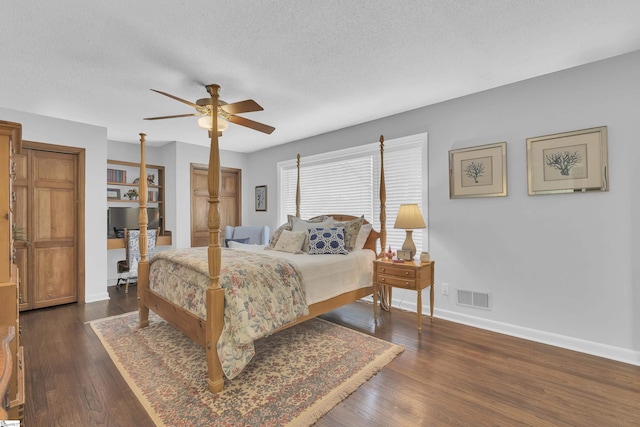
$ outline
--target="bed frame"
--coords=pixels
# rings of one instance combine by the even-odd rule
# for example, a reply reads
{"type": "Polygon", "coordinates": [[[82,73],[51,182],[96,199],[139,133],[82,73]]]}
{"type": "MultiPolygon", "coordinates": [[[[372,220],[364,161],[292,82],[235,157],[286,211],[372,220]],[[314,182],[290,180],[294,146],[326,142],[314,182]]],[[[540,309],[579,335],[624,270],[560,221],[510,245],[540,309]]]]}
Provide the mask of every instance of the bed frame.
{"type": "MultiPolygon", "coordinates": [[[[190,312],[177,306],[149,289],[149,269],[147,233],[148,220],[147,213],[147,179],[139,179],[139,197],[140,259],[138,267],[138,302],[140,327],[149,326],[149,309],[182,331],[188,336],[206,349],[208,372],[208,388],[213,393],[221,391],[224,386],[224,377],[216,349],[216,344],[222,331],[224,320],[224,291],[219,282],[221,263],[220,228],[220,158],[217,132],[210,132],[211,140],[208,173],[209,207],[208,220],[209,235],[208,256],[210,283],[206,293],[206,320],[202,320],[190,312]]],[[[386,196],[383,155],[384,151],[384,138],[380,136],[381,173],[380,186],[380,216],[381,226],[380,233],[372,230],[364,247],[372,250],[379,256],[383,253],[386,243],[386,212],[385,208],[386,196]],[[376,244],[380,238],[380,253],[376,244]]],[[[309,306],[309,314],[300,318],[285,327],[291,326],[355,301],[373,293],[373,285],[368,287],[345,293],[330,299],[309,306]]],[[[146,177],[145,140],[146,134],[140,133],[141,154],[140,165],[140,177],[146,177]]],[[[205,86],[211,97],[211,105],[218,105],[220,87],[214,84],[205,86]]],[[[300,155],[297,159],[298,174],[296,200],[296,216],[300,217],[300,155]]],[[[357,218],[349,215],[331,215],[337,220],[343,221],[357,218]]],[[[217,110],[212,110],[212,129],[217,129],[217,110]]]]}

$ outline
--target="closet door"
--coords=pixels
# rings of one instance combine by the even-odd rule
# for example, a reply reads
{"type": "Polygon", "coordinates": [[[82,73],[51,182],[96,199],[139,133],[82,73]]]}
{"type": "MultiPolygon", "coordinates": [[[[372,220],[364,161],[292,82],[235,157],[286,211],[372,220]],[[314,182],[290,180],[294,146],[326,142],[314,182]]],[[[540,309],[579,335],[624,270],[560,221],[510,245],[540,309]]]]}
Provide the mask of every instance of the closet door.
{"type": "Polygon", "coordinates": [[[23,149],[23,153],[14,156],[16,164],[16,180],[14,183],[14,190],[16,195],[15,212],[15,221],[18,231],[14,236],[14,246],[16,250],[16,256],[15,263],[18,267],[19,281],[19,308],[22,310],[31,308],[28,276],[29,268],[28,262],[29,258],[28,254],[30,245],[29,236],[29,227],[28,190],[29,186],[28,175],[28,157],[27,150],[23,149]]]}
{"type": "Polygon", "coordinates": [[[24,239],[16,240],[16,263],[19,269],[19,292],[20,310],[28,310],[84,300],[84,281],[80,271],[84,271],[84,230],[78,218],[84,219],[83,200],[84,152],[75,148],[24,141],[21,155],[16,156],[17,175],[16,180],[16,209],[15,222],[18,228],[24,231],[21,235],[24,239]]]}
{"type": "Polygon", "coordinates": [[[33,296],[34,308],[63,304],[77,301],[77,237],[76,233],[77,215],[77,156],[73,154],[31,150],[32,160],[31,176],[33,204],[31,210],[33,216],[32,220],[33,272],[33,296]]]}

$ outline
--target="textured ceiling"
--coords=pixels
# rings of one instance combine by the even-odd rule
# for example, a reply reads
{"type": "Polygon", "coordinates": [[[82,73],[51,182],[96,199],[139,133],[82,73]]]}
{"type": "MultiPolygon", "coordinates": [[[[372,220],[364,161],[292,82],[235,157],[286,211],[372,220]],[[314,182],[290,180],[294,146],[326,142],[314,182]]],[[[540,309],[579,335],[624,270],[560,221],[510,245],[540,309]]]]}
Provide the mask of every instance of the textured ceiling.
{"type": "Polygon", "coordinates": [[[0,106],[7,108],[107,127],[109,140],[137,142],[139,132],[146,132],[151,145],[175,141],[208,145],[207,132],[198,128],[195,117],[149,122],[142,117],[192,113],[191,107],[150,91],[152,87],[191,101],[208,96],[203,84],[216,83],[221,86],[221,99],[230,102],[253,99],[263,106],[265,111],[242,114],[247,118],[274,126],[277,130],[269,136],[231,124],[221,140],[223,150],[250,152],[342,128],[449,99],[640,49],[640,1],[634,0],[415,0],[362,0],[200,1],[114,0],[99,2],[80,0],[4,1],[0,13],[0,106]]]}

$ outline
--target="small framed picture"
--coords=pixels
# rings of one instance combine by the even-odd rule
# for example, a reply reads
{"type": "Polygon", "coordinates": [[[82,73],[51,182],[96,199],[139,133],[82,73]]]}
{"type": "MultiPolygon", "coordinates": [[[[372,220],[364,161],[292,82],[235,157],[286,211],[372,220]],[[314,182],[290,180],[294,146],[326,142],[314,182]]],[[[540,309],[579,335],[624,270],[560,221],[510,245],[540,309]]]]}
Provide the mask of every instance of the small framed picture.
{"type": "Polygon", "coordinates": [[[589,191],[609,191],[608,166],[607,126],[531,138],[527,138],[527,155],[528,195],[584,192],[589,191]]]}
{"type": "Polygon", "coordinates": [[[397,253],[397,259],[406,260],[404,261],[409,261],[413,259],[412,252],[411,250],[398,250],[397,253]]]}
{"type": "Polygon", "coordinates": [[[107,188],[107,199],[110,200],[120,200],[120,189],[111,188],[107,188]]]}
{"type": "Polygon", "coordinates": [[[495,197],[507,196],[507,175],[506,142],[497,143],[449,151],[450,198],[495,197]]]}
{"type": "Polygon", "coordinates": [[[255,211],[267,211],[267,185],[261,186],[255,186],[255,211]]]}

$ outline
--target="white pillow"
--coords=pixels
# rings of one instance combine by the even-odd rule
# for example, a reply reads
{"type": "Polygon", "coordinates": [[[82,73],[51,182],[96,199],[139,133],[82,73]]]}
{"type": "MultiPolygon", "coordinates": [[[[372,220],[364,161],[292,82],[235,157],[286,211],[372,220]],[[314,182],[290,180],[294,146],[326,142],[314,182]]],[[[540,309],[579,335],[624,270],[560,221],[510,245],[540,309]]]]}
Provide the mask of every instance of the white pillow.
{"type": "Polygon", "coordinates": [[[274,250],[292,253],[301,253],[301,248],[307,237],[306,232],[296,232],[287,230],[283,230],[278,240],[273,248],[274,250]]]}
{"type": "Polygon", "coordinates": [[[252,244],[246,243],[248,244],[237,242],[238,241],[229,240],[228,244],[228,248],[233,249],[248,250],[246,249],[250,250],[253,248],[265,247],[268,245],[262,245],[252,244]]]}
{"type": "Polygon", "coordinates": [[[368,224],[362,224],[358,233],[357,239],[355,244],[354,246],[354,250],[358,250],[363,249],[366,242],[370,233],[372,230],[372,224],[366,223],[368,224]]]}
{"type": "Polygon", "coordinates": [[[305,238],[302,246],[302,250],[308,253],[309,249],[308,230],[315,228],[329,228],[334,226],[334,221],[332,218],[328,218],[328,219],[322,222],[310,222],[298,219],[294,221],[292,229],[293,232],[300,232],[304,233],[305,238]]]}

